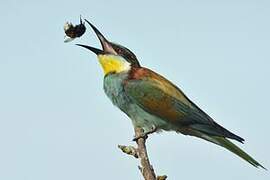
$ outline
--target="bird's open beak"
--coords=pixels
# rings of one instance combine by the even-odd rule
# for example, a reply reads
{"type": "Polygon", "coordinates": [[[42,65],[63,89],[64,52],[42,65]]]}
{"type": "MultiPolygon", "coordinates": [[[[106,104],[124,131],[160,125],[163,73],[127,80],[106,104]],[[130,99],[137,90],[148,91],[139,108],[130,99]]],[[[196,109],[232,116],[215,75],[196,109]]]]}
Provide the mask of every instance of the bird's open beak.
{"type": "Polygon", "coordinates": [[[91,51],[97,55],[102,54],[104,54],[104,51],[90,46],[79,44],[75,44],[77,45],[85,48],[91,51]]]}
{"type": "Polygon", "coordinates": [[[85,48],[91,51],[97,55],[102,54],[116,54],[116,53],[112,46],[111,45],[111,44],[101,33],[95,26],[86,19],[85,20],[91,27],[94,31],[98,38],[102,46],[102,50],[98,49],[94,47],[89,46],[80,44],[75,44],[77,45],[85,48]]]}

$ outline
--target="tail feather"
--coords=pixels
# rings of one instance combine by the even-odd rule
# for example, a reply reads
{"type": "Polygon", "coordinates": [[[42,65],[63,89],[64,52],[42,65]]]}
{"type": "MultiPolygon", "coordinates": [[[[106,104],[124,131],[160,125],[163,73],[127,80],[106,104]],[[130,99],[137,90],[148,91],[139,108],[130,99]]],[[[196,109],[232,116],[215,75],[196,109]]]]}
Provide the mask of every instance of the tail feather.
{"type": "Polygon", "coordinates": [[[221,146],[232,152],[243,159],[248,162],[255,167],[260,167],[266,170],[268,170],[258,162],[245,152],[234,144],[229,140],[223,137],[214,136],[202,135],[204,136],[200,138],[202,138],[209,141],[221,146]]]}
{"type": "Polygon", "coordinates": [[[215,124],[211,126],[207,124],[197,124],[191,125],[192,128],[198,131],[199,131],[204,134],[207,134],[212,137],[212,136],[223,137],[232,139],[236,140],[241,143],[245,142],[244,141],[244,139],[239,136],[236,135],[231,132],[218,124],[214,122],[212,123],[215,124]]]}

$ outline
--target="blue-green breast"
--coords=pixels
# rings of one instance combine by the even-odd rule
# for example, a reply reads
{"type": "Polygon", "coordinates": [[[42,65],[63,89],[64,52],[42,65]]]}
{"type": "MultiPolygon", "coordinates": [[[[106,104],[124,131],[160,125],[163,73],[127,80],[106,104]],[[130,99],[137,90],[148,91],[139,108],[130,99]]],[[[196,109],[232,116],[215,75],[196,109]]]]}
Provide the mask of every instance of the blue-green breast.
{"type": "Polygon", "coordinates": [[[127,113],[126,111],[128,111],[129,107],[129,106],[131,102],[127,95],[125,94],[123,84],[124,80],[126,79],[128,75],[126,72],[121,72],[123,73],[115,73],[107,74],[104,78],[104,90],[106,94],[111,100],[113,104],[117,106],[123,111],[127,113]]]}
{"type": "Polygon", "coordinates": [[[109,74],[104,77],[104,90],[106,94],[111,100],[113,104],[119,108],[126,114],[131,118],[133,125],[139,127],[137,126],[144,128],[145,131],[149,131],[154,126],[158,128],[159,129],[169,130],[173,130],[174,128],[172,124],[170,124],[163,120],[153,115],[152,115],[144,110],[131,99],[129,97],[126,93],[124,89],[124,82],[128,77],[128,72],[123,72],[121,73],[109,74]]]}

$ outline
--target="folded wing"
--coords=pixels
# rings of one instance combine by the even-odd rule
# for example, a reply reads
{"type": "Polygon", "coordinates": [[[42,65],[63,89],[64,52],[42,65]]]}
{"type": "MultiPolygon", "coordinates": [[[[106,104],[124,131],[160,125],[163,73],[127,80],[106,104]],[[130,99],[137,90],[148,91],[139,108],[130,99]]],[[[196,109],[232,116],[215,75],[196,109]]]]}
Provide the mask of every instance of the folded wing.
{"type": "Polygon", "coordinates": [[[245,141],[242,138],[232,133],[216,123],[204,112],[191,101],[187,98],[185,94],[176,86],[166,79],[160,75],[146,68],[135,68],[130,72],[129,80],[125,82],[124,87],[125,91],[129,97],[137,103],[141,108],[150,113],[170,123],[180,127],[178,128],[186,127],[190,128],[194,130],[199,131],[206,134],[234,139],[240,142],[245,141]]]}

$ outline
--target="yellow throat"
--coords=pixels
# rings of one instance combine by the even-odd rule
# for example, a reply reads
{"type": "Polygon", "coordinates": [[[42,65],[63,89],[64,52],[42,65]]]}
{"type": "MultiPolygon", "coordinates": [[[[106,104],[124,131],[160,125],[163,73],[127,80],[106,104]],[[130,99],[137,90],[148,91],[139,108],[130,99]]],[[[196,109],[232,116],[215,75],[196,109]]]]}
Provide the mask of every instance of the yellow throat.
{"type": "Polygon", "coordinates": [[[109,55],[98,55],[98,59],[103,69],[105,75],[109,73],[119,73],[121,72],[130,70],[131,67],[129,62],[128,62],[123,58],[121,56],[109,55]]]}

